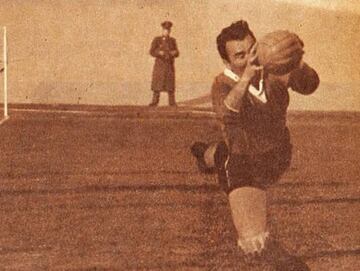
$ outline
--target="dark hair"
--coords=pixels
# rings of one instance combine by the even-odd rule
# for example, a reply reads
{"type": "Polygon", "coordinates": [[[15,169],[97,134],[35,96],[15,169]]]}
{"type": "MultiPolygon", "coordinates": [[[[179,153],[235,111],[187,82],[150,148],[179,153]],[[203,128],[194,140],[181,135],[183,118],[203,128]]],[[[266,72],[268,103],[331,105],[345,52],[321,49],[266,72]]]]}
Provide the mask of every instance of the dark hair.
{"type": "Polygon", "coordinates": [[[217,48],[220,55],[222,59],[229,60],[228,57],[226,50],[226,44],[228,41],[235,40],[243,40],[248,35],[252,36],[256,41],[256,39],[252,31],[250,30],[247,22],[243,20],[239,20],[239,21],[233,23],[229,26],[223,29],[222,29],[221,33],[217,36],[217,48]]]}

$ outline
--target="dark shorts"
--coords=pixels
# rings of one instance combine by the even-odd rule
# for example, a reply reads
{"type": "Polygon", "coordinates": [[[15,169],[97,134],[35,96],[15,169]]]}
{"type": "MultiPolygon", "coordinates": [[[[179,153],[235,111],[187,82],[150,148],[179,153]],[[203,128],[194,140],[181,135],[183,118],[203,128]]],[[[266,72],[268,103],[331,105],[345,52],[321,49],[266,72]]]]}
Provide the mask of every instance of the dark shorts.
{"type": "MultiPolygon", "coordinates": [[[[262,189],[266,189],[270,185],[279,180],[281,176],[286,170],[290,166],[292,154],[292,146],[289,141],[278,147],[260,155],[252,157],[245,155],[233,153],[230,153],[219,158],[216,167],[219,183],[223,190],[228,193],[237,188],[247,186],[257,187],[262,189]]],[[[223,145],[226,143],[220,143],[223,145]]]]}

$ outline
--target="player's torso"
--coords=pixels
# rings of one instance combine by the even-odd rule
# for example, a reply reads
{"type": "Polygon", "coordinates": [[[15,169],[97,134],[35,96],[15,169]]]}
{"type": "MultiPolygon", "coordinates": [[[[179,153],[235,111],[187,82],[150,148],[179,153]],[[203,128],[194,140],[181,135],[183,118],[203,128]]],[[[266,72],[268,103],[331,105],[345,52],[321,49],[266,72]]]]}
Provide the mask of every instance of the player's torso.
{"type": "MultiPolygon", "coordinates": [[[[230,116],[231,120],[221,124],[224,135],[234,152],[242,151],[260,153],[271,149],[281,144],[283,136],[287,130],[286,125],[286,113],[289,102],[289,96],[286,84],[281,80],[275,80],[272,77],[272,80],[265,80],[265,88],[266,102],[262,101],[253,95],[248,91],[244,97],[242,110],[238,113],[233,112],[230,116]]],[[[218,98],[228,94],[236,83],[222,76],[225,75],[219,75],[216,80],[223,80],[225,87],[221,90],[213,89],[212,94],[214,107],[219,106],[223,101],[218,98]],[[215,93],[222,90],[224,93],[215,93]]]]}

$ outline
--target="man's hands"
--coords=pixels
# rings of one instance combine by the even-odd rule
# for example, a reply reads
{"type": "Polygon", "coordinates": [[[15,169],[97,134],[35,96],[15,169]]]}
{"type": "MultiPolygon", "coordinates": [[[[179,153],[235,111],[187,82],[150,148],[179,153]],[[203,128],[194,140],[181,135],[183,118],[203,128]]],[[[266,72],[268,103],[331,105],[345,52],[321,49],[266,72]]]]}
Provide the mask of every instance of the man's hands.
{"type": "Polygon", "coordinates": [[[243,98],[247,91],[250,84],[253,79],[264,67],[257,65],[257,56],[256,52],[257,48],[257,43],[255,43],[250,50],[249,55],[248,53],[247,59],[246,66],[243,73],[240,77],[240,79],[233,88],[228,94],[224,100],[224,104],[230,111],[237,112],[241,110],[243,102],[243,98]]]}
{"type": "Polygon", "coordinates": [[[286,74],[290,72],[299,66],[303,56],[304,52],[303,48],[304,44],[302,40],[294,33],[288,31],[282,30],[278,30],[270,33],[266,35],[258,41],[257,52],[258,58],[258,62],[263,65],[266,72],[271,74],[282,75],[286,74]]]}
{"type": "Polygon", "coordinates": [[[162,50],[160,50],[159,53],[160,56],[165,59],[170,59],[171,57],[169,53],[170,52],[166,52],[162,50]]]}
{"type": "Polygon", "coordinates": [[[256,53],[258,44],[256,42],[252,47],[249,53],[247,64],[242,76],[241,75],[241,80],[247,81],[251,81],[258,73],[260,71],[264,68],[263,67],[258,65],[257,63],[257,59],[258,57],[256,53]]]}
{"type": "Polygon", "coordinates": [[[170,54],[173,58],[174,57],[178,55],[178,51],[176,50],[172,50],[171,52],[170,50],[170,54]]]}
{"type": "Polygon", "coordinates": [[[173,50],[169,52],[170,51],[159,50],[158,53],[158,55],[166,59],[168,59],[176,57],[178,53],[176,50],[173,50]]]}

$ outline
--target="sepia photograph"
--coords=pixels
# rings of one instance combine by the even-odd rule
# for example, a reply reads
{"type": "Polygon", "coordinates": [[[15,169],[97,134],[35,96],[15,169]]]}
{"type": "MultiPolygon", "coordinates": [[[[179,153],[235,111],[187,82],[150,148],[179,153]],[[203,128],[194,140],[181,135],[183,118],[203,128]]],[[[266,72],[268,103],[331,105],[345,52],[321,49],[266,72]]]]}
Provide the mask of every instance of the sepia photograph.
{"type": "Polygon", "coordinates": [[[0,270],[29,271],[47,270],[96,271],[112,270],[269,271],[358,271],[360,267],[360,2],[356,0],[0,0],[0,270]]]}

